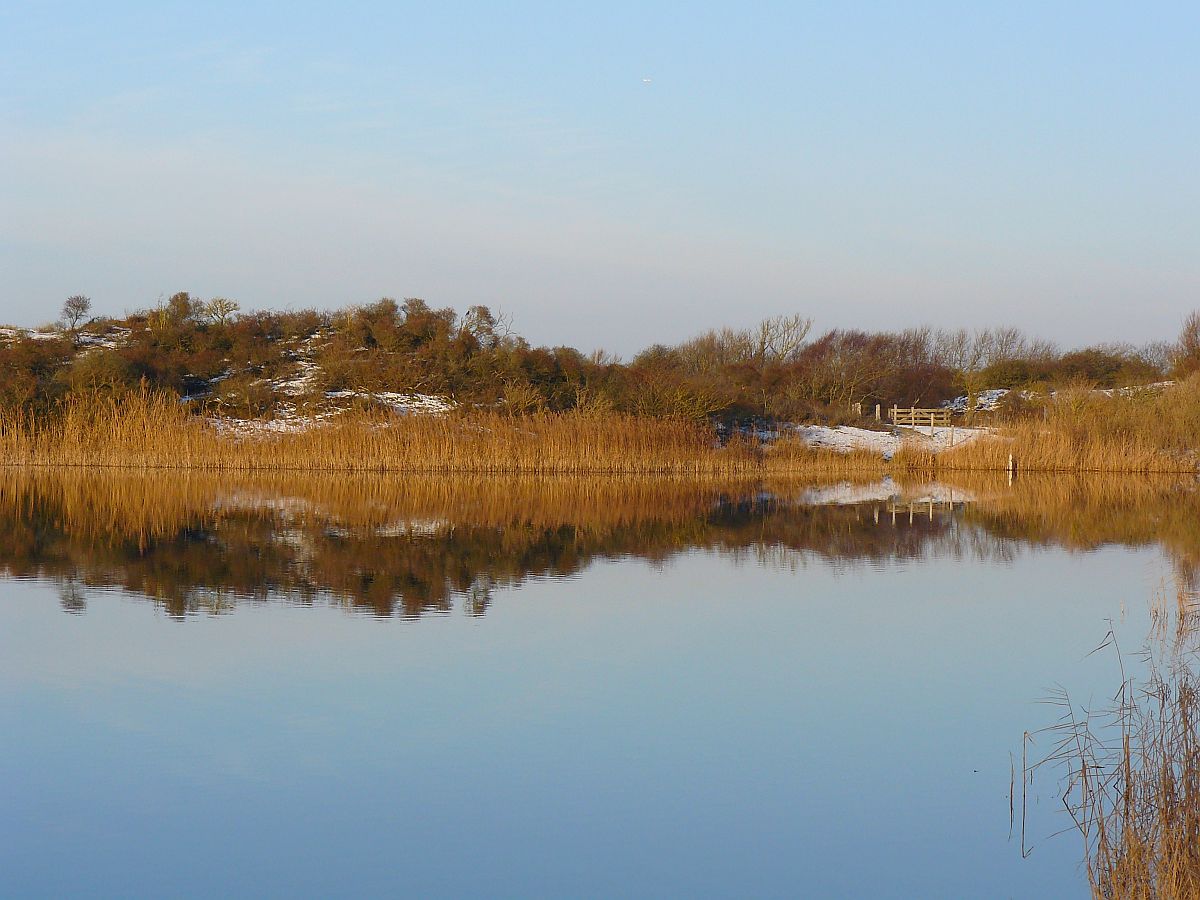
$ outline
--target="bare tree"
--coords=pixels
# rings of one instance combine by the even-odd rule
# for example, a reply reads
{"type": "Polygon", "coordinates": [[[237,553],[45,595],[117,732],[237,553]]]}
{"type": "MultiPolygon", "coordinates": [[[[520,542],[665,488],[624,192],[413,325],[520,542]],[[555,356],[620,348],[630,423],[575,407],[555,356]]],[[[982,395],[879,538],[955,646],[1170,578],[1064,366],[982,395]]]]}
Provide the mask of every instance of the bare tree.
{"type": "Polygon", "coordinates": [[[742,330],[726,328],[711,330],[682,344],[675,348],[682,368],[689,374],[707,374],[716,372],[726,366],[748,364],[761,371],[773,364],[781,364],[795,360],[804,346],[812,326],[812,319],[797,314],[778,316],[766,319],[753,328],[742,330]]]}
{"type": "Polygon", "coordinates": [[[224,326],[235,313],[240,310],[239,304],[235,301],[226,298],[216,297],[208,301],[204,306],[204,314],[217,325],[224,326]]]}
{"type": "Polygon", "coordinates": [[[832,330],[807,347],[789,391],[789,400],[801,400],[845,410],[862,401],[880,380],[893,372],[899,364],[892,335],[872,334],[860,331],[832,330]]]}
{"type": "Polygon", "coordinates": [[[692,375],[716,373],[727,366],[749,361],[752,354],[752,345],[748,332],[724,328],[718,330],[710,330],[680,345],[676,350],[681,366],[685,372],[692,375]]]}
{"type": "Polygon", "coordinates": [[[1195,311],[1190,314],[1185,321],[1182,331],[1172,354],[1172,368],[1176,377],[1182,378],[1200,370],[1200,311],[1195,311]]]}
{"type": "Polygon", "coordinates": [[[608,367],[620,363],[620,357],[601,348],[597,348],[590,353],[585,357],[590,364],[597,367],[608,367]]]}
{"type": "Polygon", "coordinates": [[[772,363],[781,363],[793,360],[802,348],[812,326],[812,319],[796,314],[785,316],[778,316],[763,320],[751,334],[753,345],[753,356],[760,366],[772,363]]]}
{"type": "Polygon", "coordinates": [[[1133,355],[1147,366],[1151,367],[1161,374],[1171,370],[1175,347],[1169,341],[1155,341],[1134,348],[1133,355]]]}
{"type": "Polygon", "coordinates": [[[72,295],[65,300],[61,311],[62,319],[68,331],[73,335],[77,332],[80,325],[88,316],[91,310],[91,299],[83,295],[72,295]]]}
{"type": "MultiPolygon", "coordinates": [[[[979,393],[987,387],[985,369],[997,363],[1022,357],[1029,351],[1029,342],[1018,329],[1008,328],[941,331],[935,333],[933,342],[935,359],[953,372],[967,398],[967,421],[973,417],[979,393]]],[[[1049,352],[1046,346],[1039,345],[1039,352],[1049,352]]]]}

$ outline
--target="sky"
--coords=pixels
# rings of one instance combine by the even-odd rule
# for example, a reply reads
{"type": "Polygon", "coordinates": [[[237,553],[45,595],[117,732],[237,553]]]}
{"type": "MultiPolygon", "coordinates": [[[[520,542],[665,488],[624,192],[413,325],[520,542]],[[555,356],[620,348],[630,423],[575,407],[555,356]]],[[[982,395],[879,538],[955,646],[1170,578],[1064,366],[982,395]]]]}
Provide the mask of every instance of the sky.
{"type": "Polygon", "coordinates": [[[1173,338],[1187,312],[1200,306],[1200,57],[1200,4],[1190,3],[506,3],[23,3],[0,0],[0,320],[29,327],[55,318],[65,296],[84,292],[105,315],[144,308],[177,291],[235,298],[245,308],[332,308],[389,297],[422,297],[435,306],[502,309],[530,342],[632,354],[644,346],[795,311],[813,317],[818,328],[1015,325],[1068,345],[1173,338]]]}

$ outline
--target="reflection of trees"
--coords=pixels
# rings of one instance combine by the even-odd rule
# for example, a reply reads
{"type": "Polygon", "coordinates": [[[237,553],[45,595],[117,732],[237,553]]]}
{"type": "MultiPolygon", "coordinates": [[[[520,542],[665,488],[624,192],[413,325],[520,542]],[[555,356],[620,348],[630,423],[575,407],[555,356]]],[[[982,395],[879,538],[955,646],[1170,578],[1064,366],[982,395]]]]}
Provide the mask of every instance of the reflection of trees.
{"type": "Polygon", "coordinates": [[[731,555],[755,553],[780,565],[794,565],[805,554],[849,564],[963,551],[962,535],[945,512],[898,526],[872,520],[872,506],[797,507],[770,499],[717,498],[706,514],[637,520],[595,527],[582,522],[554,525],[513,522],[505,526],[445,522],[432,529],[345,527],[319,516],[294,517],[273,507],[228,509],[194,513],[187,522],[147,539],[80,537],[64,526],[62,513],[45,504],[30,504],[19,510],[0,509],[0,526],[15,538],[0,549],[0,563],[10,575],[81,579],[86,585],[116,587],[157,600],[173,616],[199,610],[218,612],[237,603],[260,602],[281,596],[301,604],[331,602],[383,616],[450,612],[458,602],[472,616],[486,612],[494,588],[517,585],[529,578],[577,573],[595,559],[629,557],[661,562],[684,550],[700,549],[731,555]]]}
{"type": "Polygon", "coordinates": [[[495,497],[476,487],[470,496],[408,494],[362,503],[354,492],[342,497],[327,484],[329,501],[301,502],[294,495],[257,491],[234,498],[211,483],[182,498],[156,482],[104,494],[104,482],[72,485],[36,480],[7,491],[0,482],[1,568],[10,575],[50,578],[59,583],[64,611],[82,612],[86,586],[116,587],[157,601],[176,617],[197,610],[220,612],[239,604],[284,598],[299,604],[336,604],[381,616],[447,613],[456,607],[473,616],[486,612],[494,589],[521,584],[526,578],[570,575],[598,559],[630,557],[661,563],[684,551],[701,550],[798,571],[813,560],[843,568],[928,558],[1009,559],[1028,542],[1085,548],[1113,541],[1137,544],[1161,539],[1184,568],[1200,558],[1200,506],[1194,492],[1140,495],[1135,498],[1095,497],[1077,482],[1055,481],[1055,491],[1033,484],[952,513],[942,507],[892,517],[887,501],[817,506],[789,501],[786,494],[682,485],[642,492],[635,501],[621,501],[619,487],[557,483],[548,494],[514,492],[510,485],[495,497]]]}

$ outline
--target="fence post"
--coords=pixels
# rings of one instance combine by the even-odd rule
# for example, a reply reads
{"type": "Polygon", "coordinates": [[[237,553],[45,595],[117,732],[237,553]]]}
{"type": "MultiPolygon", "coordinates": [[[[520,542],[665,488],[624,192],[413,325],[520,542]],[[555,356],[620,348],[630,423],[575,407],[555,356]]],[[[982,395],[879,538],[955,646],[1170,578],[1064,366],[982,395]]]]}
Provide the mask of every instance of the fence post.
{"type": "Polygon", "coordinates": [[[877,422],[881,420],[881,404],[877,403],[875,407],[875,418],[877,422]]]}

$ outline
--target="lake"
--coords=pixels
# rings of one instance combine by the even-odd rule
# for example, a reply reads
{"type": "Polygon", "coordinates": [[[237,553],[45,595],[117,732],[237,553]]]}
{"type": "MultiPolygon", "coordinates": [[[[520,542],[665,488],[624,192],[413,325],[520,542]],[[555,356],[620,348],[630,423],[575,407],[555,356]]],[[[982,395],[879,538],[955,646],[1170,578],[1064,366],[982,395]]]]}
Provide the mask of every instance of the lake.
{"type": "Polygon", "coordinates": [[[1194,483],[981,478],[953,483],[730,484],[661,482],[5,472],[0,486],[0,896],[305,896],[1088,897],[1082,843],[1059,799],[1062,779],[1047,767],[1026,786],[1022,829],[1022,759],[1049,749],[1039,731],[1059,715],[1045,700],[1061,689],[1080,705],[1102,706],[1123,678],[1114,648],[1091,653],[1113,630],[1128,666],[1152,633],[1151,599],[1166,586],[1191,579],[1200,560],[1200,503],[1194,483]]]}

